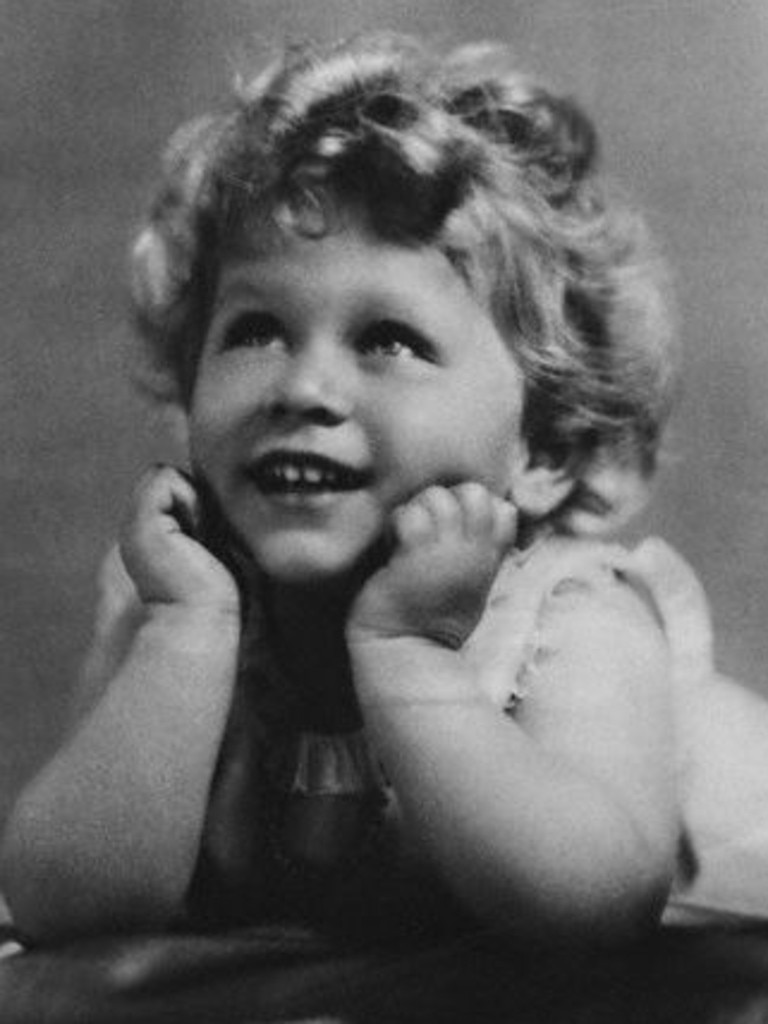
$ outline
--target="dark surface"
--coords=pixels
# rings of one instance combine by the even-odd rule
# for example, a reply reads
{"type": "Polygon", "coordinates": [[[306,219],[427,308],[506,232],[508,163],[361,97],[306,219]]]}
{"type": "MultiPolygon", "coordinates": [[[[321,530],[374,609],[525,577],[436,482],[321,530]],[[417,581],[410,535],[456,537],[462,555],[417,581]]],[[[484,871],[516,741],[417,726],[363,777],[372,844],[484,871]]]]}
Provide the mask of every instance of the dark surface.
{"type": "Polygon", "coordinates": [[[515,952],[479,938],[410,953],[334,953],[312,936],[298,932],[250,930],[217,937],[141,938],[84,942],[55,951],[28,953],[0,964],[0,1008],[3,1024],[79,1024],[183,1021],[187,1024],[241,1024],[272,1021],[362,1024],[678,1024],[753,1024],[768,1019],[768,933],[680,932],[663,935],[638,948],[621,953],[590,955],[582,951],[557,959],[540,954],[515,952]]]}

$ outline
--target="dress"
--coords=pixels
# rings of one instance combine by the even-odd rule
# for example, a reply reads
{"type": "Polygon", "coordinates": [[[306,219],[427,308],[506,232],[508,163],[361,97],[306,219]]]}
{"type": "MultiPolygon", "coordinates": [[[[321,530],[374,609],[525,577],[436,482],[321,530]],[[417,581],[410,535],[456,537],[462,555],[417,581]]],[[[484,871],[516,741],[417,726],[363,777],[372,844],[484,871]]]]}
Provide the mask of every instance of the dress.
{"type": "Polygon", "coordinates": [[[238,683],[210,799],[199,860],[187,902],[191,925],[215,928],[266,923],[307,925],[352,944],[428,942],[472,925],[446,888],[405,848],[396,799],[370,746],[352,693],[327,716],[321,700],[307,702],[278,667],[271,648],[264,609],[252,602],[245,624],[238,683]]]}
{"type": "MultiPolygon", "coordinates": [[[[349,932],[392,938],[426,938],[469,925],[452,896],[403,845],[395,799],[369,746],[353,703],[342,726],[328,732],[301,726],[299,706],[270,654],[262,612],[252,608],[238,691],[210,805],[198,871],[189,897],[192,915],[212,923],[294,918],[349,932]]],[[[620,545],[553,537],[506,559],[488,601],[504,604],[503,628],[483,644],[485,689],[502,714],[511,715],[537,681],[536,660],[547,645],[547,601],[560,587],[606,587],[630,584],[651,605],[669,641],[677,731],[678,775],[685,827],[678,877],[664,917],[667,924],[768,918],[768,704],[720,676],[714,669],[707,602],[693,572],[678,554],[662,541],[651,538],[632,550],[620,545]]]]}

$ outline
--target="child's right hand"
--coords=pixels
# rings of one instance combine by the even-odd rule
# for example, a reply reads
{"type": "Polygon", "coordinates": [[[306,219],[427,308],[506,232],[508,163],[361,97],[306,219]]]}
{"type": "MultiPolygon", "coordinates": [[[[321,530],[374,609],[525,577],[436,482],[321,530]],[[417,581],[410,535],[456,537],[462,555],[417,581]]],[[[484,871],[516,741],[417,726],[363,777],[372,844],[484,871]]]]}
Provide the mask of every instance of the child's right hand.
{"type": "Polygon", "coordinates": [[[200,522],[200,498],[192,482],[178,470],[165,466],[149,470],[136,489],[132,507],[122,530],[120,548],[125,566],[145,607],[180,606],[185,608],[239,614],[239,596],[237,586],[230,572],[196,537],[200,522]]]}

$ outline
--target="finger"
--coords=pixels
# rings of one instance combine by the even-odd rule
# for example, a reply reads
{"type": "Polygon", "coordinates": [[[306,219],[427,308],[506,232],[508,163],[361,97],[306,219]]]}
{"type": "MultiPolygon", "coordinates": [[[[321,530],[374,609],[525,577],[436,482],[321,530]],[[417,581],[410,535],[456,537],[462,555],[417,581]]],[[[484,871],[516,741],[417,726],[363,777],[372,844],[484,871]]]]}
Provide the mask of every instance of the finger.
{"type": "Polygon", "coordinates": [[[517,537],[518,513],[517,508],[510,501],[495,498],[493,504],[493,519],[492,534],[495,542],[504,550],[508,550],[513,547],[517,537]]]}
{"type": "Polygon", "coordinates": [[[428,509],[418,500],[414,500],[400,507],[393,512],[393,527],[397,541],[404,546],[416,546],[425,543],[434,538],[435,528],[434,520],[428,509]]]}
{"type": "Polygon", "coordinates": [[[459,502],[452,490],[441,486],[433,485],[424,489],[414,500],[427,510],[432,520],[434,529],[442,531],[446,530],[453,530],[460,531],[463,527],[463,517],[459,502]]]}
{"type": "Polygon", "coordinates": [[[133,499],[133,506],[123,527],[120,547],[126,568],[133,579],[139,579],[166,561],[168,554],[166,547],[169,538],[182,532],[179,510],[183,510],[181,515],[194,522],[196,503],[194,488],[173,467],[157,466],[145,472],[136,488],[133,499]]]}
{"type": "Polygon", "coordinates": [[[136,506],[136,515],[140,522],[155,521],[158,515],[168,517],[165,527],[180,529],[187,533],[194,534],[199,528],[199,501],[196,490],[191,481],[174,467],[166,466],[156,466],[145,474],[137,489],[136,506]]]}
{"type": "Polygon", "coordinates": [[[469,481],[456,486],[453,491],[461,513],[464,531],[467,537],[491,536],[495,526],[495,502],[499,500],[483,485],[475,481],[469,481]]]}

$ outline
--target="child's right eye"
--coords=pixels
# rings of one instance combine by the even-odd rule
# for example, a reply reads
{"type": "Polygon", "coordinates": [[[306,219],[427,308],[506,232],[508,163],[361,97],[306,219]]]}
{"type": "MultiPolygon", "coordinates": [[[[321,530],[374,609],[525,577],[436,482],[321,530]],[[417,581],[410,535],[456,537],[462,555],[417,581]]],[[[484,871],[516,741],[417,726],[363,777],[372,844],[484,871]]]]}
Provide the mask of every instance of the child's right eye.
{"type": "Polygon", "coordinates": [[[284,327],[274,315],[267,313],[247,313],[236,318],[226,329],[223,336],[223,349],[242,348],[257,348],[261,349],[284,344],[286,336],[284,327]]]}

